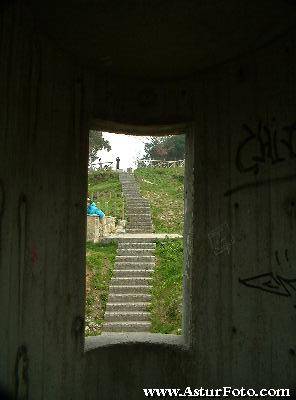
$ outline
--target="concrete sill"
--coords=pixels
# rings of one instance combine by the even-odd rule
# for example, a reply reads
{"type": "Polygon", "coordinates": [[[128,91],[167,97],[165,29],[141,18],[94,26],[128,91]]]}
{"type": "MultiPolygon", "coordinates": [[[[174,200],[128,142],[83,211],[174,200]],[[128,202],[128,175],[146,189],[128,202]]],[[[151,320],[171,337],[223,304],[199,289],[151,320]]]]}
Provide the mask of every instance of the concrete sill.
{"type": "Polygon", "coordinates": [[[188,350],[188,346],[186,345],[185,340],[183,335],[160,334],[144,333],[105,333],[99,336],[90,336],[85,338],[85,352],[89,352],[96,349],[104,347],[111,347],[121,345],[127,345],[129,346],[141,344],[141,345],[154,346],[169,347],[180,348],[178,349],[184,351],[188,350]]]}

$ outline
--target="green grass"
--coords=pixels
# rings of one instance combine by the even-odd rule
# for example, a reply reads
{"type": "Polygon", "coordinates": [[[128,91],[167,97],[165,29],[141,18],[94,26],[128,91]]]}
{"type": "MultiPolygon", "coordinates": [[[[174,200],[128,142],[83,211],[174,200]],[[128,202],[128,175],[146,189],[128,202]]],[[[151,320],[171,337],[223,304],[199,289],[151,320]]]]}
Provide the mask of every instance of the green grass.
{"type": "Polygon", "coordinates": [[[105,214],[109,216],[116,217],[118,221],[119,219],[123,219],[123,209],[124,205],[123,200],[121,186],[119,179],[118,173],[110,170],[97,170],[99,171],[90,172],[88,176],[88,192],[90,197],[105,214]]]}
{"type": "Polygon", "coordinates": [[[151,208],[153,222],[156,232],[175,233],[183,234],[184,218],[184,167],[176,167],[174,168],[140,168],[135,171],[135,175],[140,187],[141,194],[149,201],[151,208]]]}
{"type": "Polygon", "coordinates": [[[85,313],[86,327],[85,332],[86,336],[95,335],[100,335],[102,324],[108,298],[109,286],[113,271],[117,247],[117,243],[112,242],[107,244],[104,244],[87,242],[86,247],[86,315],[85,313]]]}
{"type": "Polygon", "coordinates": [[[150,308],[151,314],[152,332],[156,333],[171,334],[181,334],[182,318],[182,290],[183,268],[183,239],[167,239],[157,241],[156,246],[156,267],[152,277],[152,299],[150,308]]]}

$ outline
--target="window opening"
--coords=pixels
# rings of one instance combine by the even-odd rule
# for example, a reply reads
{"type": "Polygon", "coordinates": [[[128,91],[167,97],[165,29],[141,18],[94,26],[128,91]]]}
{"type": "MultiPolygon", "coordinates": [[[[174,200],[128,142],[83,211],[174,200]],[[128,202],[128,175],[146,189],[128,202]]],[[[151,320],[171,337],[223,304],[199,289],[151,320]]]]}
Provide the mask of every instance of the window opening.
{"type": "Polygon", "coordinates": [[[86,276],[86,296],[85,335],[90,336],[126,332],[143,332],[182,335],[183,263],[184,191],[185,151],[185,134],[161,136],[142,136],[96,131],[89,132],[89,151],[87,209],[86,276]]]}

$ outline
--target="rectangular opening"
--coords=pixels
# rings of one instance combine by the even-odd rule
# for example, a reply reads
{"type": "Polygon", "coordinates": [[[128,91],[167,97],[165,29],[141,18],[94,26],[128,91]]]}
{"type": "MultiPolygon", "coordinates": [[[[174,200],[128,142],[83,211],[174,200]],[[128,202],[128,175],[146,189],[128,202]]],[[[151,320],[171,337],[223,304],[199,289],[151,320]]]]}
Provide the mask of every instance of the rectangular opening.
{"type": "Polygon", "coordinates": [[[86,318],[85,335],[106,337],[119,333],[150,333],[180,335],[184,334],[182,325],[183,303],[183,280],[184,250],[183,240],[184,218],[185,140],[185,134],[162,136],[139,136],[116,133],[90,131],[87,232],[86,255],[86,318]]]}

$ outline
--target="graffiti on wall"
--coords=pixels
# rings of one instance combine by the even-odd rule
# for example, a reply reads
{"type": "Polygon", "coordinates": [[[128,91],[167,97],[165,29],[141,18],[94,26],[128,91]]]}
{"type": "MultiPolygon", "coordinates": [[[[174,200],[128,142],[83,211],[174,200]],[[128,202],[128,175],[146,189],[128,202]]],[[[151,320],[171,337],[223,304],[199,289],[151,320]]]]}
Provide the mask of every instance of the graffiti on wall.
{"type": "Polygon", "coordinates": [[[275,166],[292,160],[296,160],[296,122],[289,125],[284,125],[280,128],[276,127],[275,118],[273,118],[271,124],[269,125],[259,121],[255,128],[247,124],[242,124],[242,129],[244,136],[243,140],[239,143],[236,152],[235,161],[236,169],[242,174],[252,174],[256,176],[255,180],[235,186],[224,192],[224,196],[228,196],[245,189],[262,186],[267,186],[271,183],[278,183],[286,181],[292,181],[296,179],[296,174],[294,173],[283,176],[271,177],[261,179],[257,178],[261,167],[265,165],[275,166]]]}
{"type": "MultiPolygon", "coordinates": [[[[254,276],[243,279],[239,278],[239,282],[244,285],[251,288],[270,293],[277,296],[290,297],[290,298],[295,297],[296,293],[296,278],[289,279],[278,274],[274,274],[273,272],[269,272],[254,276]]],[[[296,308],[296,305],[293,306],[296,308]]]]}
{"type": "MultiPolygon", "coordinates": [[[[245,138],[239,143],[236,154],[236,166],[239,172],[242,173],[252,172],[256,175],[258,174],[262,165],[268,163],[275,165],[291,159],[296,159],[296,122],[289,125],[283,126],[279,129],[271,125],[264,124],[260,120],[256,128],[251,127],[247,124],[243,124],[242,128],[245,138]]],[[[274,118],[272,122],[276,122],[274,118]]]]}

